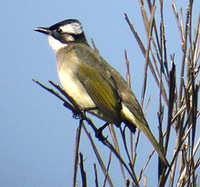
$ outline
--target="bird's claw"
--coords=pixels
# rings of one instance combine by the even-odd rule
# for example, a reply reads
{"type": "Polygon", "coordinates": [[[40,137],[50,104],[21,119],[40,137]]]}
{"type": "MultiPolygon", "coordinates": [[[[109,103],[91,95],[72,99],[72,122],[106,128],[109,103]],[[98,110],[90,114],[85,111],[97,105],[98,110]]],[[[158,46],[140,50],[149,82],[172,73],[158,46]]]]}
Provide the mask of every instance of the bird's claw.
{"type": "Polygon", "coordinates": [[[108,137],[108,136],[105,138],[102,133],[102,132],[104,129],[108,124],[109,123],[104,124],[103,126],[96,130],[95,136],[100,140],[98,141],[105,141],[108,137]]]}

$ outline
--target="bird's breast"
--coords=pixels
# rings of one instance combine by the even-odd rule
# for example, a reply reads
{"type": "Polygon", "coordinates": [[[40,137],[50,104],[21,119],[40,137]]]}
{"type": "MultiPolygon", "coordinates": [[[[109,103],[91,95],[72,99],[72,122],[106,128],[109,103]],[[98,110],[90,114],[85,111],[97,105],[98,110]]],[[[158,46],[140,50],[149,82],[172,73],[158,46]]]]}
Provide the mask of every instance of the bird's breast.
{"type": "Polygon", "coordinates": [[[69,55],[61,56],[58,58],[57,59],[57,65],[58,75],[61,83],[64,89],[75,101],[79,106],[81,109],[92,108],[96,106],[86,91],[83,86],[80,82],[77,76],[78,67],[80,64],[81,63],[80,60],[75,57],[75,56],[67,54],[69,55]]]}

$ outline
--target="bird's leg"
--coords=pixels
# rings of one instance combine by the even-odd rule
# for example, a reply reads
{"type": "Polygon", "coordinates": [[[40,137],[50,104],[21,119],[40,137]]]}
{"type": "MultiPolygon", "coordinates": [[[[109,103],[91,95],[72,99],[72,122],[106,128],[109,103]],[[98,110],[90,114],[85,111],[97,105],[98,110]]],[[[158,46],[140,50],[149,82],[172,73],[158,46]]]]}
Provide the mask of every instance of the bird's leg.
{"type": "Polygon", "coordinates": [[[109,123],[105,123],[103,126],[98,129],[97,130],[95,136],[101,141],[103,141],[107,139],[107,138],[108,137],[104,138],[102,132],[105,128],[106,127],[110,124],[109,123]]]}
{"type": "MultiPolygon", "coordinates": [[[[105,123],[103,126],[98,129],[95,130],[95,136],[101,141],[107,140],[105,139],[108,137],[105,138],[102,133],[102,132],[104,129],[105,128],[109,125],[109,123],[105,123]]],[[[82,111],[84,111],[85,114],[85,112],[89,112],[93,110],[97,110],[99,108],[95,107],[89,107],[91,108],[86,108],[82,111]]]]}

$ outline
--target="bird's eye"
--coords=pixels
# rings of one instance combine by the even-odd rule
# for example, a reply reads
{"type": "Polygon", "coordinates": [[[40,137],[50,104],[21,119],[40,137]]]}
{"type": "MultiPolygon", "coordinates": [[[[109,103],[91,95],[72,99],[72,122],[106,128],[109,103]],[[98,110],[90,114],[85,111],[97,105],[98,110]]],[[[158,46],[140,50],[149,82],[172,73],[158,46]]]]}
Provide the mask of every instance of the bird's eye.
{"type": "Polygon", "coordinates": [[[58,33],[62,33],[62,29],[58,28],[57,31],[58,33]]]}

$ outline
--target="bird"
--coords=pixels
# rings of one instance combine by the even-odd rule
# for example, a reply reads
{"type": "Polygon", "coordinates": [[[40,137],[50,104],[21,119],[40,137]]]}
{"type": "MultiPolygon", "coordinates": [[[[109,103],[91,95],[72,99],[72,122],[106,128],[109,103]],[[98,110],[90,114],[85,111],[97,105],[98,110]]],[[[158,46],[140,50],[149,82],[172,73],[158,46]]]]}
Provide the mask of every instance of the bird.
{"type": "Polygon", "coordinates": [[[74,100],[81,111],[86,111],[96,116],[104,121],[108,124],[114,124],[119,128],[122,122],[129,128],[131,132],[135,133],[137,127],[144,133],[157,152],[160,158],[164,163],[165,165],[169,165],[167,160],[155,137],[152,133],[146,119],[145,118],[141,107],[135,95],[119,72],[106,62],[97,51],[94,50],[88,43],[81,22],[75,19],[68,19],[47,27],[37,27],[33,30],[42,33],[48,36],[48,43],[55,53],[57,64],[57,70],[59,79],[63,88],[68,95],[74,100]]]}

